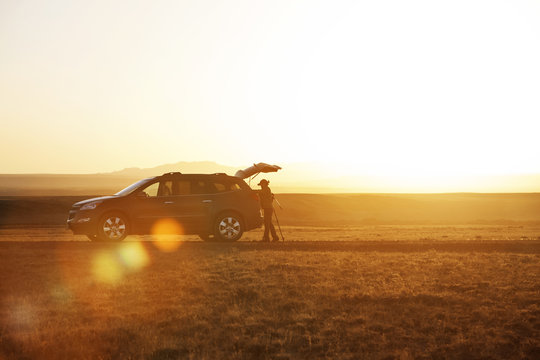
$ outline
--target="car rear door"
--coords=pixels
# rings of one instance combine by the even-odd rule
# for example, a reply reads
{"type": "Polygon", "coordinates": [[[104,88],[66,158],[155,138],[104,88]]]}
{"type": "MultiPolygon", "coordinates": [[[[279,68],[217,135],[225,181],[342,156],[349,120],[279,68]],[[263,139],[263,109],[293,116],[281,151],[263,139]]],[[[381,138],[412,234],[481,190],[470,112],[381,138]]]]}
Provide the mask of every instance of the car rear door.
{"type": "Polygon", "coordinates": [[[211,212],[212,201],[207,194],[207,182],[202,178],[197,176],[183,175],[176,179],[175,189],[175,193],[170,200],[173,204],[169,204],[171,211],[168,211],[171,215],[182,227],[185,233],[199,233],[207,231],[209,226],[209,216],[211,212]]]}

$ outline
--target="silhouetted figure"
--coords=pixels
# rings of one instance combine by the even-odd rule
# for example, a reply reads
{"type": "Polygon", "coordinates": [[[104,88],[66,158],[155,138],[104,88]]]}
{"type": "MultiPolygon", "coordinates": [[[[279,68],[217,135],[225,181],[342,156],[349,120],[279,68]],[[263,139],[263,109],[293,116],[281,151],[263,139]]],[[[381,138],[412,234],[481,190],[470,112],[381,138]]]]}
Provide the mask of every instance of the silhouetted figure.
{"type": "Polygon", "coordinates": [[[273,204],[274,196],[271,191],[269,187],[269,181],[263,178],[258,185],[261,186],[261,190],[259,192],[260,203],[263,210],[264,216],[264,235],[262,241],[269,241],[269,233],[270,231],[274,242],[275,241],[279,241],[279,238],[272,223],[273,208],[273,204]]]}

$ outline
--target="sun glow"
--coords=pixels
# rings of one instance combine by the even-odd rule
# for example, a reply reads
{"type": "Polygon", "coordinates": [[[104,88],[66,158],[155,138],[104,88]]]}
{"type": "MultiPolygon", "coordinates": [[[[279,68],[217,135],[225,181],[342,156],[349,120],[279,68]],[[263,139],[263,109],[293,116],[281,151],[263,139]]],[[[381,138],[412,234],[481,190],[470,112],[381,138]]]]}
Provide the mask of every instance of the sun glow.
{"type": "Polygon", "coordinates": [[[149,256],[145,248],[141,242],[129,242],[122,245],[119,250],[119,255],[122,262],[128,270],[133,271],[139,270],[149,264],[150,260],[149,256]]]}
{"type": "Polygon", "coordinates": [[[152,228],[151,232],[152,236],[152,242],[160,251],[165,252],[173,252],[177,250],[182,243],[176,238],[172,235],[180,235],[184,233],[182,226],[178,222],[173,219],[168,218],[157,221],[152,228]]]}
{"type": "Polygon", "coordinates": [[[129,273],[139,271],[150,264],[150,257],[142,242],[126,242],[121,244],[115,249],[111,251],[103,251],[97,254],[93,260],[92,268],[92,272],[96,281],[112,285],[116,285],[129,273]]]}
{"type": "Polygon", "coordinates": [[[2,19],[0,82],[0,118],[7,120],[0,136],[0,152],[18,155],[1,157],[0,166],[7,173],[41,172],[88,173],[113,171],[133,166],[148,167],[181,161],[209,160],[233,166],[262,161],[283,165],[298,163],[333,164],[340,176],[391,176],[396,184],[406,184],[416,176],[414,190],[429,179],[428,188],[450,189],[445,176],[470,177],[494,174],[540,174],[539,120],[540,76],[540,1],[457,0],[453,1],[320,1],[266,2],[241,0],[233,8],[226,2],[213,2],[211,12],[206,2],[156,3],[149,12],[147,6],[120,0],[108,8],[96,1],[67,7],[55,2],[38,2],[30,11],[24,6],[6,6],[2,19]],[[85,125],[85,136],[100,145],[88,153],[73,129],[73,118],[85,125]],[[26,144],[43,144],[39,150],[26,144]],[[72,157],[58,156],[69,151],[72,157]],[[256,144],[264,137],[264,147],[256,144]]]}
{"type": "Polygon", "coordinates": [[[92,270],[94,277],[97,281],[113,285],[118,283],[122,279],[124,274],[123,269],[117,258],[114,253],[106,252],[102,252],[96,256],[93,262],[92,270]]]}

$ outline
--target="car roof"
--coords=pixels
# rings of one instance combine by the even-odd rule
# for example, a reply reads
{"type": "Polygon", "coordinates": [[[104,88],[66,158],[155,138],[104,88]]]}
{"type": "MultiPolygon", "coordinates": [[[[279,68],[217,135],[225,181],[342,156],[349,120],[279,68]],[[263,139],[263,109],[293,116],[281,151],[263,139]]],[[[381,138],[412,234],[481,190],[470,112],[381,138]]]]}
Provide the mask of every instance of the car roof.
{"type": "Polygon", "coordinates": [[[161,177],[174,176],[180,176],[199,177],[229,177],[233,178],[233,176],[228,175],[224,173],[214,173],[208,174],[192,173],[186,174],[178,172],[168,172],[170,173],[165,173],[161,175],[161,177]]]}

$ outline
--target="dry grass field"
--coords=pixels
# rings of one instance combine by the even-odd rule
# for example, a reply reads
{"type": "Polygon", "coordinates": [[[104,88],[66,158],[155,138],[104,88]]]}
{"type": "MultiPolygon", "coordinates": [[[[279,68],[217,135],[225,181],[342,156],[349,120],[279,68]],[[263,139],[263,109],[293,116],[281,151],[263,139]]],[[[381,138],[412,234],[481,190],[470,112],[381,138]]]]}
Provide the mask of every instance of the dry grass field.
{"type": "Polygon", "coordinates": [[[408,359],[427,358],[470,359],[539,359],[540,353],[540,228],[524,226],[373,226],[312,228],[314,227],[284,227],[285,243],[259,243],[260,232],[249,232],[240,243],[228,244],[199,242],[193,237],[154,239],[150,237],[131,237],[121,244],[91,243],[83,237],[74,237],[60,227],[0,229],[0,359],[327,359],[408,359]]]}

